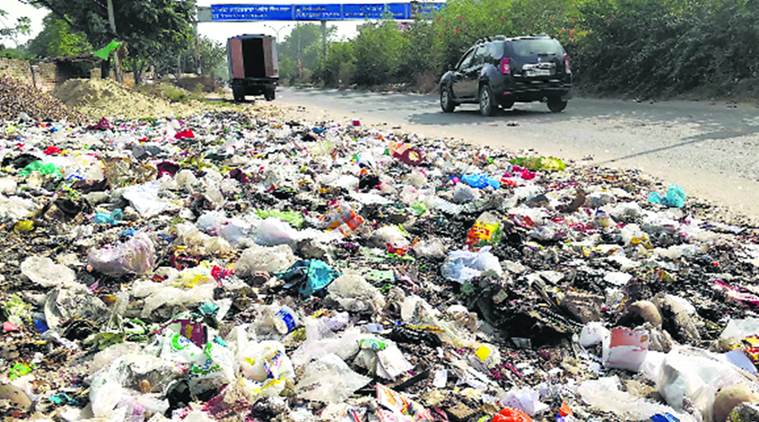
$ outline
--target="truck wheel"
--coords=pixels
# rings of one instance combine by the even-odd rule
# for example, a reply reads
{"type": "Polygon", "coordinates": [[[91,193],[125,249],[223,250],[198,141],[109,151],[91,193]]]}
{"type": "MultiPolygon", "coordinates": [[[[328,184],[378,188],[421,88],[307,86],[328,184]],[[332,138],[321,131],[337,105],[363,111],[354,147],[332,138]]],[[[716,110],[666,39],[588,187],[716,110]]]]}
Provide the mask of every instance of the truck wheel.
{"type": "Polygon", "coordinates": [[[244,102],[245,98],[244,94],[241,90],[233,89],[233,94],[234,102],[240,103],[238,102],[244,102]]]}
{"type": "Polygon", "coordinates": [[[497,106],[493,97],[492,91],[488,84],[484,84],[480,86],[479,93],[479,103],[480,113],[484,116],[492,116],[494,113],[497,106]]]}
{"type": "Polygon", "coordinates": [[[568,102],[559,98],[549,98],[547,102],[547,105],[549,109],[552,113],[559,113],[563,111],[567,106],[568,102]]]}
{"type": "Polygon", "coordinates": [[[276,97],[275,90],[274,88],[271,88],[264,91],[264,96],[266,101],[273,101],[275,98],[276,97]]]}

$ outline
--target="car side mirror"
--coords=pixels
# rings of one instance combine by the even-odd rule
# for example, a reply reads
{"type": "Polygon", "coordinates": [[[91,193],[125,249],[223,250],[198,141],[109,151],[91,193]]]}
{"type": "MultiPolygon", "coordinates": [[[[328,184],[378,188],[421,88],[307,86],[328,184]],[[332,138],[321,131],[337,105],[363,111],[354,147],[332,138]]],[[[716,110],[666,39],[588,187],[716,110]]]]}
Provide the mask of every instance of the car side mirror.
{"type": "Polygon", "coordinates": [[[448,64],[447,66],[447,70],[451,71],[454,70],[454,66],[452,64],[448,64]]]}

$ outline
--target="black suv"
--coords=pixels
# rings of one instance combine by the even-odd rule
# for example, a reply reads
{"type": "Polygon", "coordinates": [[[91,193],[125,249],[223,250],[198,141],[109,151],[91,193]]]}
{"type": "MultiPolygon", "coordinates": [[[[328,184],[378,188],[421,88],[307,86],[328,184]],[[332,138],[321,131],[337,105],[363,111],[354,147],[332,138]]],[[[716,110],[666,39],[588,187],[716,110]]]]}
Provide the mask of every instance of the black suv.
{"type": "Polygon", "coordinates": [[[569,58],[559,41],[548,36],[528,36],[512,38],[497,36],[480,40],[463,55],[456,66],[443,75],[440,82],[440,103],[444,112],[453,112],[456,106],[463,103],[478,103],[482,115],[491,116],[499,105],[507,110],[517,102],[546,101],[550,111],[558,113],[566,108],[572,84],[572,76],[569,58]]]}

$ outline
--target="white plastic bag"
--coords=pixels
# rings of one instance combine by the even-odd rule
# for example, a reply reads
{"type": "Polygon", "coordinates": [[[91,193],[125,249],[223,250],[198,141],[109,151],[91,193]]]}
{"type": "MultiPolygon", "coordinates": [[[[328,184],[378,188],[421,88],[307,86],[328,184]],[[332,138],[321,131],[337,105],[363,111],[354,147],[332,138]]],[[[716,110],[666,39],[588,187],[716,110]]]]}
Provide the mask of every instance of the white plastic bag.
{"type": "Polygon", "coordinates": [[[254,245],[249,248],[245,249],[236,264],[236,270],[239,276],[244,276],[249,275],[259,271],[268,272],[280,272],[285,270],[295,263],[296,259],[290,247],[286,245],[281,245],[269,247],[257,245],[254,245]]]}
{"type": "Polygon", "coordinates": [[[337,403],[344,402],[357,390],[368,384],[372,379],[354,372],[338,355],[328,354],[306,366],[304,373],[296,386],[298,396],[307,400],[328,403],[337,403]]]}
{"type": "Polygon", "coordinates": [[[481,275],[484,271],[491,271],[502,277],[503,271],[497,257],[490,253],[491,247],[487,246],[476,252],[472,252],[465,250],[459,250],[450,252],[441,269],[442,274],[446,279],[460,283],[463,283],[481,275]]]}
{"type": "Polygon", "coordinates": [[[298,232],[287,223],[277,218],[267,218],[261,222],[256,232],[255,242],[260,245],[268,246],[283,245],[293,245],[298,239],[298,232]]]}

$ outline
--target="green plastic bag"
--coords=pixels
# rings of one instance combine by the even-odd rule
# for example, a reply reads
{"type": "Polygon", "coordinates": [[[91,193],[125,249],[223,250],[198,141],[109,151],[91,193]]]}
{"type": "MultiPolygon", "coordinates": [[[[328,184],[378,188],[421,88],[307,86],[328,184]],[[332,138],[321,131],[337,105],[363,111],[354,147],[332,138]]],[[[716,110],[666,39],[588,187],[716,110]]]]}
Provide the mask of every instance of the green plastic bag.
{"type": "Polygon", "coordinates": [[[113,38],[107,45],[100,49],[93,52],[93,55],[103,60],[107,60],[112,52],[116,50],[121,46],[121,42],[113,38]]]}
{"type": "Polygon", "coordinates": [[[285,222],[286,222],[296,229],[300,229],[303,225],[305,221],[304,218],[300,212],[292,211],[268,210],[257,210],[256,214],[259,218],[264,219],[271,217],[276,218],[285,222]]]}
{"type": "Polygon", "coordinates": [[[37,172],[43,175],[50,175],[58,178],[62,177],[60,169],[52,163],[43,164],[43,162],[39,160],[32,162],[19,171],[19,175],[23,177],[27,177],[33,172],[37,172]]]}

